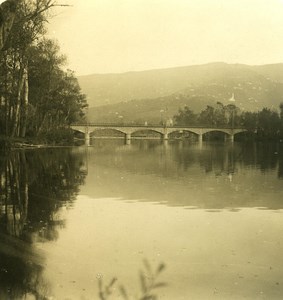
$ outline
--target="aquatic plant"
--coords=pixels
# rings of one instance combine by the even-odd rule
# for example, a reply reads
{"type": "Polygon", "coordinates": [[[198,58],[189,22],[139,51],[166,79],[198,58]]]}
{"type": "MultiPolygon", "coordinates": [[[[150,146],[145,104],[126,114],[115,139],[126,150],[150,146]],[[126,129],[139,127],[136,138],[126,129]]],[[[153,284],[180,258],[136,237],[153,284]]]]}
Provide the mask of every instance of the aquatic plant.
{"type": "MultiPolygon", "coordinates": [[[[159,281],[159,277],[162,272],[165,268],[165,263],[160,263],[154,271],[150,264],[147,260],[143,260],[143,268],[139,272],[140,289],[141,287],[140,295],[136,297],[134,299],[139,300],[158,300],[158,295],[156,294],[156,290],[163,287],[167,286],[166,282],[159,281]]],[[[105,300],[109,299],[111,295],[113,295],[115,285],[118,279],[114,277],[107,285],[104,285],[102,277],[100,277],[98,281],[99,293],[99,300],[105,300]]],[[[134,298],[132,298],[130,297],[128,292],[124,285],[120,285],[119,290],[120,294],[124,300],[130,300],[134,298]]]]}

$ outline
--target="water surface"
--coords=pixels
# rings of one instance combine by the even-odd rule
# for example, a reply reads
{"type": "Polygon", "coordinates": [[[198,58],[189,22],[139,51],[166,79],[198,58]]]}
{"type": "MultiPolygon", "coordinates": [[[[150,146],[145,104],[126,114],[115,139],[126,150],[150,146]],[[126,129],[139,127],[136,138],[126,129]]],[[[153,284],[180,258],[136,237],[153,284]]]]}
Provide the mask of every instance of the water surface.
{"type": "Polygon", "coordinates": [[[168,286],[155,290],[160,299],[281,299],[283,291],[282,253],[283,249],[283,221],[282,217],[283,199],[283,149],[281,144],[193,143],[182,141],[163,142],[156,140],[133,140],[129,146],[121,140],[95,140],[91,148],[45,149],[15,152],[0,158],[1,187],[0,202],[1,206],[0,221],[0,299],[78,299],[98,299],[98,281],[102,280],[106,284],[114,277],[118,278],[111,299],[123,299],[119,293],[119,287],[122,283],[134,300],[140,295],[139,269],[145,269],[143,261],[146,259],[153,269],[161,262],[166,264],[166,270],[160,274],[160,281],[167,282],[168,286]]]}

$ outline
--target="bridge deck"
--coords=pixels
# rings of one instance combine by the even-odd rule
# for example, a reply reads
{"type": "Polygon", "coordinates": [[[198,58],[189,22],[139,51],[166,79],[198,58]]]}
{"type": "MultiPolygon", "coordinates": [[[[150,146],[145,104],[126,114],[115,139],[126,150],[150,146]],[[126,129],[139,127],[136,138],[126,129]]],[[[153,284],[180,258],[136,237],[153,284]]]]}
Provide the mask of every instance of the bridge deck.
{"type": "Polygon", "coordinates": [[[93,127],[102,127],[119,128],[123,127],[126,128],[134,128],[132,127],[139,128],[161,128],[159,129],[168,128],[174,128],[178,129],[183,128],[195,128],[220,129],[246,129],[242,126],[239,126],[235,127],[227,125],[211,125],[207,124],[195,125],[178,125],[166,126],[159,124],[149,124],[145,125],[145,124],[124,123],[118,124],[120,123],[75,123],[70,125],[72,126],[93,127]]]}

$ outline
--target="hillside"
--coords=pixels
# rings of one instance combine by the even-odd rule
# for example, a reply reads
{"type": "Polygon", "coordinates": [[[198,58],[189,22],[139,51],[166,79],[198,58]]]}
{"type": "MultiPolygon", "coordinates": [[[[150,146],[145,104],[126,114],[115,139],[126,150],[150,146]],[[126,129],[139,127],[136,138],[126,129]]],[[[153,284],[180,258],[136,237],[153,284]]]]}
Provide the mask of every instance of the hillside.
{"type": "Polygon", "coordinates": [[[211,64],[156,70],[118,74],[108,74],[83,76],[78,78],[83,91],[87,95],[89,104],[89,120],[98,122],[123,121],[155,122],[166,116],[170,117],[177,113],[179,108],[187,105],[195,111],[199,111],[207,105],[214,105],[217,101],[228,104],[233,94],[236,100],[235,104],[245,110],[257,110],[266,106],[277,108],[279,103],[283,101],[283,64],[252,66],[237,64],[211,63],[211,64]]]}

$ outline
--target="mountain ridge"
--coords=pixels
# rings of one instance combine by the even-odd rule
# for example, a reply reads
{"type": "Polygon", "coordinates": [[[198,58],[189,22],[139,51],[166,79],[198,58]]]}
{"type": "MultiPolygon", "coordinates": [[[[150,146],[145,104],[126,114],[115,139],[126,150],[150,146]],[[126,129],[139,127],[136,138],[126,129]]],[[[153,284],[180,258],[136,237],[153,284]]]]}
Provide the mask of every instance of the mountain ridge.
{"type": "Polygon", "coordinates": [[[167,112],[171,116],[177,113],[179,108],[187,105],[194,110],[198,111],[217,102],[227,102],[233,94],[237,101],[236,105],[245,110],[257,110],[267,106],[275,109],[283,99],[283,63],[253,66],[242,64],[229,64],[221,62],[216,62],[208,64],[149,70],[120,73],[84,75],[78,78],[82,90],[87,96],[89,104],[89,120],[116,120],[117,115],[128,121],[140,119],[142,120],[157,121],[162,110],[167,112]]]}

